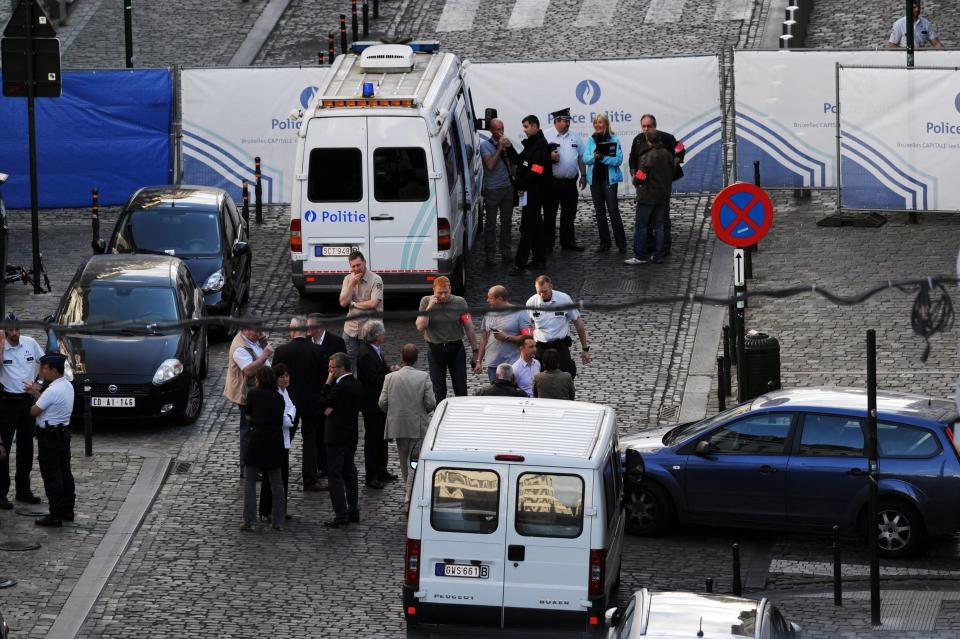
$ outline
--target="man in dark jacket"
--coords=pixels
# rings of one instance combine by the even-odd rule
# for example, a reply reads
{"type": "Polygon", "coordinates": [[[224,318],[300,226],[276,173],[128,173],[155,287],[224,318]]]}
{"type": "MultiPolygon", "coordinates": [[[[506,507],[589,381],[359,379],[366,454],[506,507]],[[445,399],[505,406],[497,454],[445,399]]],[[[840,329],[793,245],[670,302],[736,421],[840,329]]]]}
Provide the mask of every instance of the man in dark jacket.
{"type": "Polygon", "coordinates": [[[323,522],[326,527],[335,528],[359,522],[358,493],[358,476],[354,458],[358,440],[359,414],[363,397],[362,385],[350,374],[350,360],[346,353],[337,353],[328,360],[328,378],[321,391],[321,402],[326,418],[325,441],[327,448],[328,474],[330,495],[335,515],[333,519],[323,522]]]}
{"type": "Polygon", "coordinates": [[[363,327],[363,341],[360,345],[357,357],[357,378],[363,389],[363,401],[361,407],[364,424],[364,443],[365,483],[368,488],[383,489],[385,481],[392,481],[398,477],[387,471],[387,443],[384,438],[385,415],[379,408],[379,399],[388,369],[383,357],[383,344],[385,340],[385,328],[381,321],[370,320],[363,327]]]}
{"type": "Polygon", "coordinates": [[[484,385],[475,392],[476,396],[486,396],[527,397],[526,393],[516,386],[512,367],[510,363],[506,362],[497,366],[496,373],[496,378],[492,383],[484,385]]]}
{"type": "MultiPolygon", "coordinates": [[[[311,313],[307,318],[307,334],[312,342],[319,347],[323,353],[324,368],[329,357],[338,352],[347,352],[345,341],[341,336],[327,330],[322,316],[318,313],[311,313]]],[[[324,479],[327,474],[326,449],[324,438],[325,419],[321,413],[316,439],[317,449],[316,457],[319,477],[324,479]]],[[[320,376],[314,383],[319,385],[320,376]]]]}
{"type": "MultiPolygon", "coordinates": [[[[645,133],[649,131],[659,135],[663,147],[672,153],[674,167],[672,181],[676,181],[683,177],[682,164],[685,158],[685,148],[683,142],[678,140],[670,133],[657,130],[657,121],[653,115],[646,114],[641,117],[641,126],[642,132],[634,138],[629,156],[630,175],[634,175],[639,167],[639,158],[649,147],[645,133]]],[[[669,256],[671,245],[670,205],[668,199],[664,215],[664,254],[669,256]]],[[[648,227],[647,246],[648,252],[653,251],[654,244],[653,229],[648,227]]]]}
{"type": "MultiPolygon", "coordinates": [[[[624,260],[627,265],[639,265],[649,262],[649,252],[647,246],[647,229],[653,227],[655,242],[653,259],[654,263],[662,263],[664,258],[664,217],[672,190],[672,180],[675,169],[671,152],[665,149],[655,128],[642,124],[648,147],[639,155],[637,168],[633,175],[633,183],[637,188],[637,198],[636,221],[634,237],[634,257],[624,260]]],[[[649,122],[645,115],[644,122],[649,122]]]]}
{"type": "Polygon", "coordinates": [[[521,275],[529,268],[543,268],[546,263],[546,247],[543,235],[543,205],[550,196],[552,185],[552,160],[548,143],[540,127],[539,119],[534,115],[528,115],[522,121],[524,131],[527,137],[522,143],[524,148],[520,154],[517,173],[517,188],[522,208],[519,240],[515,257],[515,267],[511,270],[510,275],[521,275]],[[527,260],[532,252],[532,261],[528,264],[527,260]]]}
{"type": "Polygon", "coordinates": [[[290,341],[276,349],[273,359],[273,365],[283,363],[288,367],[290,374],[289,395],[295,406],[302,434],[302,478],[304,491],[322,491],[327,489],[327,485],[320,481],[319,468],[326,470],[326,461],[324,453],[322,467],[318,459],[318,444],[322,443],[324,418],[319,396],[319,380],[323,379],[329,356],[309,339],[307,334],[308,322],[306,318],[298,316],[291,319],[290,326],[290,341]]]}

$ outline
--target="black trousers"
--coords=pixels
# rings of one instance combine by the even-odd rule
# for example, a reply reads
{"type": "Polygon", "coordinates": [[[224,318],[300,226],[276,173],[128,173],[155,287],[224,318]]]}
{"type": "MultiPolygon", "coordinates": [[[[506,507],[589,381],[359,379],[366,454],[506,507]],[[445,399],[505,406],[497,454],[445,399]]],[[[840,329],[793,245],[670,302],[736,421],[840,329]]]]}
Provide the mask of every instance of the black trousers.
{"type": "Polygon", "coordinates": [[[12,443],[16,440],[17,448],[15,478],[15,492],[18,496],[31,494],[30,477],[34,453],[33,434],[35,419],[28,414],[33,403],[31,396],[13,397],[8,395],[0,398],[0,436],[7,450],[7,455],[0,462],[0,498],[6,497],[10,486],[9,462],[12,455],[12,443]]]}
{"type": "Polygon", "coordinates": [[[302,480],[304,488],[311,486],[319,480],[319,472],[326,473],[326,448],[323,443],[325,416],[305,416],[299,419],[302,436],[302,480]]]}
{"type": "MultiPolygon", "coordinates": [[[[261,487],[259,505],[259,515],[262,517],[268,517],[272,515],[272,508],[273,502],[271,484],[264,472],[264,477],[261,481],[261,487]]],[[[284,488],[284,512],[286,512],[286,506],[288,501],[287,497],[289,493],[289,450],[285,449],[283,455],[281,470],[281,477],[284,488]]]]}
{"type": "Polygon", "coordinates": [[[74,513],[75,497],[75,485],[70,465],[70,432],[65,428],[44,428],[37,431],[38,462],[51,515],[59,518],[72,517],[74,513]]]}
{"type": "Polygon", "coordinates": [[[329,492],[336,518],[345,519],[351,514],[358,514],[358,496],[359,492],[357,468],[354,461],[355,451],[355,446],[349,446],[327,445],[328,475],[329,492]]]}
{"type": "Polygon", "coordinates": [[[559,370],[570,373],[572,378],[576,378],[577,369],[576,365],[570,354],[570,346],[572,341],[569,337],[561,340],[546,343],[542,342],[536,342],[536,359],[542,362],[542,357],[545,350],[552,349],[557,351],[560,357],[559,370]]]}
{"type": "Polygon", "coordinates": [[[384,438],[385,422],[385,414],[376,406],[362,410],[364,425],[364,455],[365,477],[367,481],[379,479],[387,474],[387,460],[388,450],[387,443],[384,438]]]}
{"type": "Polygon", "coordinates": [[[544,223],[543,234],[545,249],[550,252],[554,248],[556,233],[556,223],[558,208],[560,212],[560,247],[568,247],[577,245],[575,234],[575,221],[579,196],[576,178],[566,179],[553,178],[552,187],[549,199],[544,203],[544,223]]]}
{"type": "Polygon", "coordinates": [[[446,375],[449,370],[451,382],[455,396],[467,396],[467,374],[466,353],[462,341],[441,343],[427,343],[428,349],[427,356],[429,373],[436,403],[438,404],[447,397],[447,390],[446,375]]]}
{"type": "Polygon", "coordinates": [[[544,264],[546,260],[546,249],[542,230],[543,226],[542,202],[538,196],[528,194],[528,204],[521,209],[520,235],[514,261],[517,268],[524,268],[532,252],[532,262],[539,264],[544,264]]]}

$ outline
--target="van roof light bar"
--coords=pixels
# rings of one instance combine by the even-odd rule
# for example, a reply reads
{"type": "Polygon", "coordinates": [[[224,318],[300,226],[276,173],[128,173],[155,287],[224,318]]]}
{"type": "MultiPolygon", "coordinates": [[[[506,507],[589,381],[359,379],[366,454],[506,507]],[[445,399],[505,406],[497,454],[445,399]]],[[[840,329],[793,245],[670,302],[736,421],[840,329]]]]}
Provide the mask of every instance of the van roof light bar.
{"type": "Polygon", "coordinates": [[[413,41],[408,44],[415,53],[435,53],[440,50],[440,44],[439,40],[424,40],[422,41],[413,41]]]}
{"type": "Polygon", "coordinates": [[[350,47],[350,52],[357,55],[361,54],[364,50],[370,47],[380,44],[380,42],[374,41],[357,41],[352,43],[350,47]]]}

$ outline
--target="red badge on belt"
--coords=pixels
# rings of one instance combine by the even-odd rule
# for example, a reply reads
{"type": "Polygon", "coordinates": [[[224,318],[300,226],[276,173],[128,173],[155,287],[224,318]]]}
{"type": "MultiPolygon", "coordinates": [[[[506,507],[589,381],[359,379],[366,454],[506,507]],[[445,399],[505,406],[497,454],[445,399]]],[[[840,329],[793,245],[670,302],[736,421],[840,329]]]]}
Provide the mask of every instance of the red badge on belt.
{"type": "Polygon", "coordinates": [[[544,169],[543,170],[543,166],[536,164],[532,164],[531,169],[531,171],[538,174],[542,174],[544,169]]]}

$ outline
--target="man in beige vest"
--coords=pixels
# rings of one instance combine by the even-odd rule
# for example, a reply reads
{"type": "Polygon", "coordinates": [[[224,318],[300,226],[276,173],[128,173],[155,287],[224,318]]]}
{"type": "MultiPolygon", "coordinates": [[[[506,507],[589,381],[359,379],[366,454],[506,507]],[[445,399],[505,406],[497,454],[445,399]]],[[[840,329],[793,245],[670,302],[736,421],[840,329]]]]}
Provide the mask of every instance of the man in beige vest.
{"type": "Polygon", "coordinates": [[[405,486],[404,514],[408,512],[413,480],[413,475],[409,473],[409,468],[411,453],[422,441],[436,405],[433,389],[428,373],[414,368],[418,357],[418,348],[413,344],[407,343],[401,351],[401,369],[386,375],[378,403],[381,410],[386,413],[385,439],[394,439],[396,443],[401,471],[405,486]]]}
{"type": "Polygon", "coordinates": [[[242,326],[230,344],[227,371],[224,390],[224,396],[240,408],[240,424],[239,428],[240,450],[240,474],[242,478],[251,428],[246,419],[244,409],[248,389],[254,386],[256,372],[265,365],[269,366],[274,349],[267,341],[266,337],[257,326],[242,326]]]}

